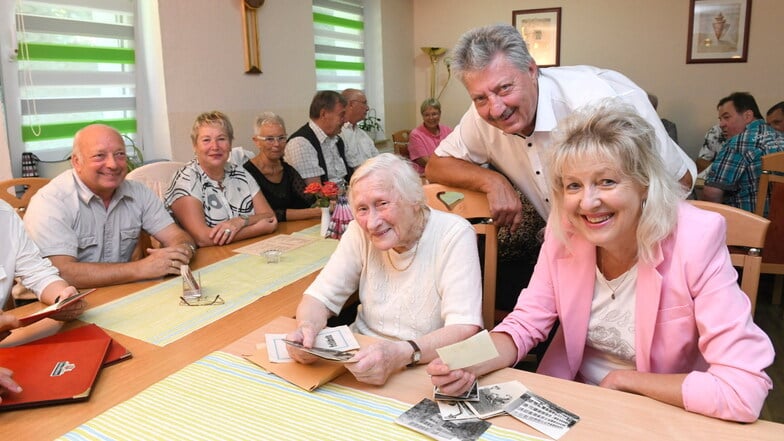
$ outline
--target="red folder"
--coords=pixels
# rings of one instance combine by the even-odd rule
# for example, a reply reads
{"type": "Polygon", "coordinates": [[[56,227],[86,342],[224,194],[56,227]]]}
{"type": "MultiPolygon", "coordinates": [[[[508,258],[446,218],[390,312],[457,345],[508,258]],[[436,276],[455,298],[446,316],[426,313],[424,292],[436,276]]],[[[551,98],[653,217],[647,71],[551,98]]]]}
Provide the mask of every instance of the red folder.
{"type": "Polygon", "coordinates": [[[4,390],[0,404],[0,410],[4,410],[80,401],[87,400],[105,359],[111,340],[108,334],[106,337],[72,341],[31,344],[8,348],[0,348],[0,365],[14,371],[13,379],[24,389],[20,394],[4,390]]]}
{"type": "MultiPolygon", "coordinates": [[[[29,342],[28,345],[43,344],[92,339],[111,338],[103,329],[94,324],[89,324],[43,338],[29,342]]],[[[114,339],[112,339],[105,359],[103,365],[105,367],[130,358],[132,357],[132,353],[114,339]]]]}

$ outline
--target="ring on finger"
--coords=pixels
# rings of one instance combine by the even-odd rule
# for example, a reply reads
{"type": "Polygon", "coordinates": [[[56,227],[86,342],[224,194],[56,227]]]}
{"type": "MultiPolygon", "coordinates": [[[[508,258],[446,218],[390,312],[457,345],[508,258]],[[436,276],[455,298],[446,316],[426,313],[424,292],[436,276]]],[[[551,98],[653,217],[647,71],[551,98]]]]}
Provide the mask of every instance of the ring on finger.
{"type": "Polygon", "coordinates": [[[224,233],[230,235],[231,233],[231,229],[228,229],[228,228],[224,230],[224,233]]]}

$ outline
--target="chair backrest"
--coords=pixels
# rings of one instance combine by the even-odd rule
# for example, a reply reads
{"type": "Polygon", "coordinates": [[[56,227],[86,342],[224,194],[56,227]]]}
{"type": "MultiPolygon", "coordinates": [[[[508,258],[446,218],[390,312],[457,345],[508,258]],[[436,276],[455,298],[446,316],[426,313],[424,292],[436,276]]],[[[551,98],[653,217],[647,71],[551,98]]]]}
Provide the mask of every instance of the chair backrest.
{"type": "Polygon", "coordinates": [[[408,146],[410,130],[401,130],[392,134],[394,153],[407,159],[409,158],[408,146]]]}
{"type": "Polygon", "coordinates": [[[766,234],[770,221],[753,213],[732,206],[704,201],[689,201],[696,207],[721,214],[726,219],[727,231],[726,243],[729,248],[732,264],[743,269],[741,288],[747,295],[751,302],[751,312],[753,317],[756,301],[762,260],[761,251],[765,243],[766,234]]]}
{"type": "Polygon", "coordinates": [[[489,329],[493,327],[495,322],[496,279],[498,246],[497,228],[492,222],[488,222],[492,217],[486,194],[480,192],[437,184],[425,184],[424,187],[427,203],[431,208],[456,214],[472,221],[477,234],[484,235],[483,289],[482,314],[485,327],[489,329]]]}
{"type": "Polygon", "coordinates": [[[57,161],[39,161],[37,164],[38,176],[48,179],[52,179],[60,174],[65,171],[72,168],[70,157],[66,159],[57,161]]]}
{"type": "MultiPolygon", "coordinates": [[[[784,265],[784,152],[762,156],[762,172],[760,177],[755,214],[763,216],[766,199],[768,203],[768,212],[766,217],[771,221],[763,254],[763,264],[770,262],[784,265]]],[[[784,271],[777,271],[778,274],[784,273],[784,271]]]]}
{"type": "Polygon", "coordinates": [[[784,152],[780,152],[763,156],[755,213],[762,216],[765,208],[765,201],[768,200],[768,210],[767,217],[771,222],[768,230],[766,242],[762,254],[762,266],[761,273],[766,274],[775,274],[772,300],[773,304],[779,304],[784,294],[784,152]]]}
{"type": "Polygon", "coordinates": [[[16,178],[0,182],[0,198],[8,203],[16,210],[20,217],[24,216],[27,207],[33,195],[41,188],[49,182],[50,179],[34,177],[29,178],[16,178]]]}
{"type": "Polygon", "coordinates": [[[161,161],[159,162],[149,163],[135,169],[128,173],[127,178],[133,180],[143,183],[162,199],[165,192],[171,183],[176,172],[186,164],[182,162],[168,161],[161,161]]]}

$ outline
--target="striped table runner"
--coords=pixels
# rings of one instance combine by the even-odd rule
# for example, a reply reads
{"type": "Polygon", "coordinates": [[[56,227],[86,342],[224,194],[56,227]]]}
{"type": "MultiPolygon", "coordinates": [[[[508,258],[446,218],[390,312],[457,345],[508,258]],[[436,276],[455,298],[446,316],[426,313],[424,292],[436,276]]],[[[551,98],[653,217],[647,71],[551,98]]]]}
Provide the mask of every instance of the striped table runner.
{"type": "MultiPolygon", "coordinates": [[[[429,438],[394,423],[395,418],[409,408],[410,404],[334,384],[328,384],[312,392],[307,392],[261,369],[240,357],[221,352],[214,352],[62,436],[63,440],[253,440],[423,440],[429,438]]],[[[484,440],[542,440],[517,432],[493,426],[480,438],[484,440]]]]}
{"type": "Polygon", "coordinates": [[[338,244],[335,240],[322,239],[285,253],[280,263],[268,264],[263,257],[243,254],[239,254],[215,263],[198,271],[205,294],[211,296],[219,294],[226,304],[209,306],[181,306],[179,298],[182,294],[182,280],[177,277],[109,303],[90,309],[80,316],[81,320],[94,323],[102,327],[160,346],[164,346],[243,307],[264,296],[322,268],[338,244]]]}

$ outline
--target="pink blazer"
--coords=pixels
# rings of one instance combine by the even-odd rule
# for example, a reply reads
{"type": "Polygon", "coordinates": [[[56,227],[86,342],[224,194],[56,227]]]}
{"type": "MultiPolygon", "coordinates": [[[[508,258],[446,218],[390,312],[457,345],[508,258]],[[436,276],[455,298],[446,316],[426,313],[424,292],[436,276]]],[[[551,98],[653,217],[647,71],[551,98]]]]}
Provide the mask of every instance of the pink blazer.
{"type": "MultiPolygon", "coordinates": [[[[682,202],[678,208],[678,222],[675,231],[660,243],[654,264],[638,263],[635,338],[637,371],[658,373],[689,373],[682,386],[685,408],[690,411],[723,419],[749,422],[757,419],[772,382],[763,370],[773,362],[774,352],[768,336],[752,322],[748,297],[741,291],[725,243],[726,225],[723,217],[682,202]]],[[[549,228],[530,285],[520,294],[516,307],[493,331],[509,333],[518,348],[518,360],[523,358],[536,344],[546,338],[557,317],[561,325],[539,366],[539,373],[574,380],[581,365],[586,340],[595,279],[595,247],[573,232],[567,230],[567,245],[551,234],[549,228]]]]}

